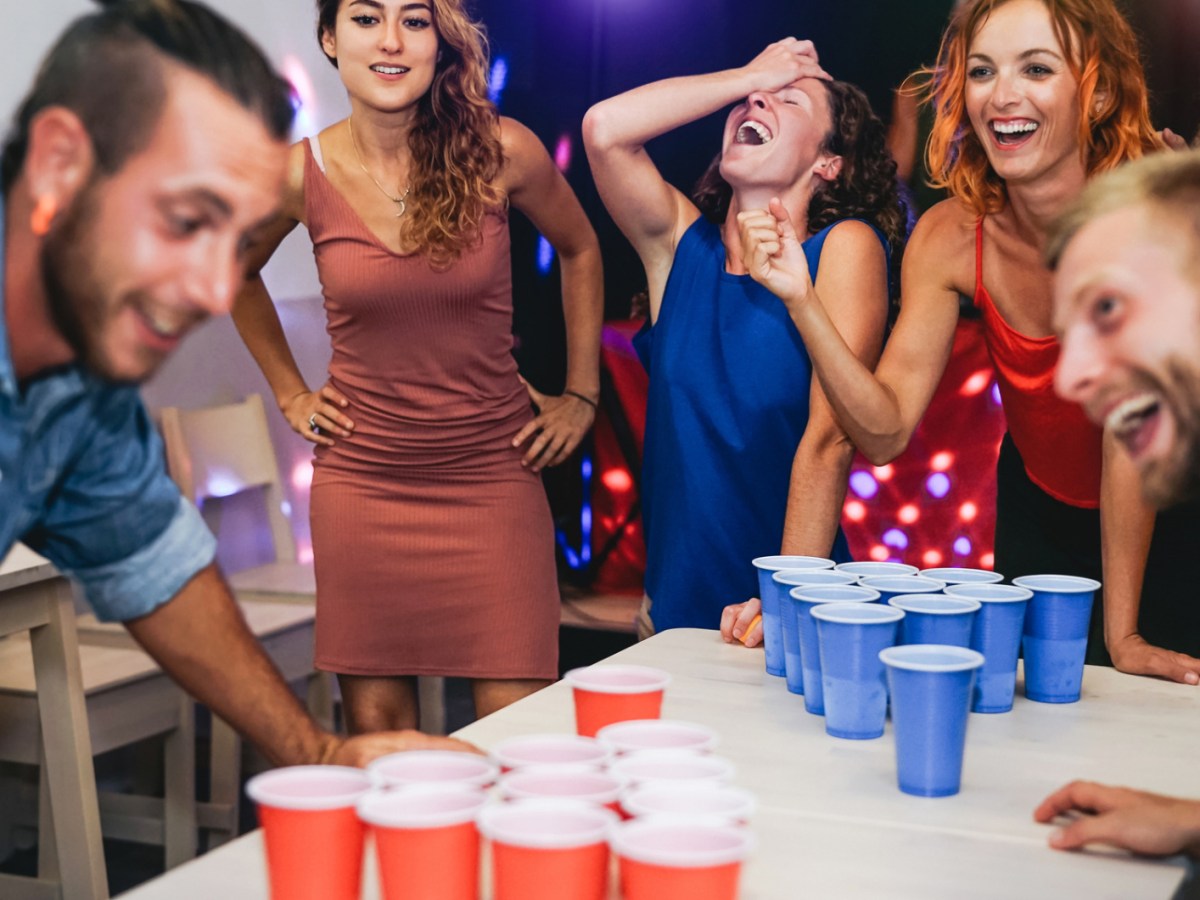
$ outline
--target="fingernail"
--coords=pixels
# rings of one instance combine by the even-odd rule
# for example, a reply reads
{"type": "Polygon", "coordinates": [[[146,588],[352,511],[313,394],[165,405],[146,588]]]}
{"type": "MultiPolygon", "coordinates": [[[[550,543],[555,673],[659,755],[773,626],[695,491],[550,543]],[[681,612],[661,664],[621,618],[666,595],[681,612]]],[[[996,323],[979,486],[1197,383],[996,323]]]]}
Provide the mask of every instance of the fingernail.
{"type": "Polygon", "coordinates": [[[1200,682],[1200,676],[1193,672],[1190,672],[1185,675],[1185,680],[1187,684],[1195,685],[1200,682]]]}
{"type": "Polygon", "coordinates": [[[734,638],[740,640],[745,632],[739,629],[734,629],[732,633],[734,638]]]}
{"type": "Polygon", "coordinates": [[[1064,829],[1059,828],[1052,831],[1049,839],[1050,843],[1055,845],[1061,842],[1064,836],[1064,829]]]}

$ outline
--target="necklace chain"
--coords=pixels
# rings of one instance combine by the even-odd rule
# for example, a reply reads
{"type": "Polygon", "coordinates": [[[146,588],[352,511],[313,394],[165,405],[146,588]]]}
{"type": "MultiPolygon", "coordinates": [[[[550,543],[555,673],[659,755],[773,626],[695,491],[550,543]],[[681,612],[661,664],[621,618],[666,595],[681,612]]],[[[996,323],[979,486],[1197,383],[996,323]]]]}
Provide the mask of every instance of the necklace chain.
{"type": "Polygon", "coordinates": [[[407,206],[406,199],[410,192],[410,187],[406,187],[398,197],[392,196],[366,167],[363,162],[354,131],[351,117],[347,119],[352,144],[359,167],[383,195],[397,206],[396,218],[400,218],[405,214],[407,206]]]}

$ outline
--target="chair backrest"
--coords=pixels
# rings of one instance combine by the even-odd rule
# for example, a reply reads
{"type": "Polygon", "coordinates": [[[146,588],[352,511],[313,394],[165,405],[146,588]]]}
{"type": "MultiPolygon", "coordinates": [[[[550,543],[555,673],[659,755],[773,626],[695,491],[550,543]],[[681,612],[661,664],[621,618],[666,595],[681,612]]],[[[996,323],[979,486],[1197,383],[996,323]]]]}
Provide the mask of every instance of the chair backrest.
{"type": "Polygon", "coordinates": [[[261,489],[277,561],[295,561],[296,553],[291,527],[283,512],[284,499],[279,471],[268,428],[264,405],[260,394],[250,394],[240,403],[186,410],[174,406],[160,409],[160,424],[166,449],[168,470],[182,492],[199,506],[214,533],[219,533],[220,504],[206,504],[205,500],[229,497],[253,489],[261,489]]]}

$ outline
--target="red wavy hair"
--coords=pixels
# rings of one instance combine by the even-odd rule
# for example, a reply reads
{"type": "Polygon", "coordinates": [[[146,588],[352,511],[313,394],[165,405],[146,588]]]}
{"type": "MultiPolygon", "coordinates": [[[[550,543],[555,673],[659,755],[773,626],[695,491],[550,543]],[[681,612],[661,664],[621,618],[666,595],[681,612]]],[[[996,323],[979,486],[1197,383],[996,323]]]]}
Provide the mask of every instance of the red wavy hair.
{"type": "MultiPolygon", "coordinates": [[[[1086,111],[1079,124],[1080,153],[1088,177],[1163,146],[1149,118],[1148,95],[1136,36],[1111,0],[1041,0],[1048,10],[1056,34],[1078,86],[1079,109],[1086,111]]],[[[971,40],[990,14],[1009,0],[970,0],[959,8],[944,34],[935,67],[918,73],[925,81],[909,90],[928,91],[927,101],[934,107],[935,120],[925,153],[933,187],[945,188],[972,207],[980,215],[997,212],[1007,203],[1004,182],[991,167],[983,147],[968,119],[965,103],[965,89],[971,40]]]]}

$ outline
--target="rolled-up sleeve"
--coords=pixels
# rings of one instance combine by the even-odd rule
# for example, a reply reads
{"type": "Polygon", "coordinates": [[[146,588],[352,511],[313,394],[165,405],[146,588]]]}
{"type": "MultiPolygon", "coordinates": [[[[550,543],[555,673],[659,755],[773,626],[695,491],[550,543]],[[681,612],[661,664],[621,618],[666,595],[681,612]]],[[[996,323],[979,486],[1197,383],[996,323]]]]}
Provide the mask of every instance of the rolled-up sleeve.
{"type": "Polygon", "coordinates": [[[63,416],[56,429],[65,433],[48,435],[47,442],[80,447],[62,468],[36,526],[23,537],[26,543],[80,582],[97,615],[104,620],[126,620],[145,615],[173,597],[196,573],[213,561],[216,542],[192,503],[184,499],[166,472],[162,443],[135,390],[118,388],[87,398],[87,407],[63,416]]]}
{"type": "Polygon", "coordinates": [[[190,579],[214,559],[216,541],[193,504],[180,496],[176,514],[162,533],[150,543],[127,558],[109,564],[87,569],[75,568],[67,573],[79,581],[98,618],[105,621],[125,621],[146,615],[175,596],[190,579]]]}

